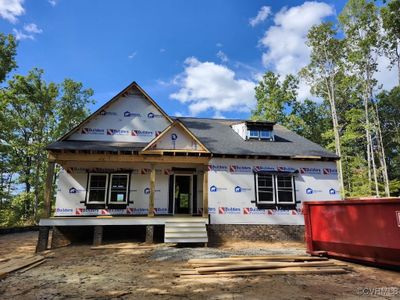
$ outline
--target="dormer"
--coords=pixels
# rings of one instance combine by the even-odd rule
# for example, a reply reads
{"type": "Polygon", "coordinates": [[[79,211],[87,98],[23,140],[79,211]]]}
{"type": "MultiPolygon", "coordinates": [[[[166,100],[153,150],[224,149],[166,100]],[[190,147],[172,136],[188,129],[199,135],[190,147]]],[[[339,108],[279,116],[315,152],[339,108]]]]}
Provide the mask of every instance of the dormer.
{"type": "Polygon", "coordinates": [[[274,135],[273,128],[275,124],[274,122],[252,121],[244,121],[237,124],[232,125],[232,129],[237,133],[245,140],[251,140],[270,141],[274,141],[274,135]]]}

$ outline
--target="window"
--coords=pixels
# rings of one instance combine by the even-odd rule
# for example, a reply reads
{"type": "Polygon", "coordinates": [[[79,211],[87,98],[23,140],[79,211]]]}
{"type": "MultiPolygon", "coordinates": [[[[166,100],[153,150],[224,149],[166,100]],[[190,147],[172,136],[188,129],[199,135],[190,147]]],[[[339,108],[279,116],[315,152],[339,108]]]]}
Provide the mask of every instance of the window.
{"type": "Polygon", "coordinates": [[[288,203],[290,204],[294,202],[293,176],[278,175],[276,176],[277,188],[277,203],[287,204],[288,203]]]}
{"type": "Polygon", "coordinates": [[[260,138],[263,139],[271,139],[272,134],[271,131],[263,130],[261,130],[260,133],[260,138]]]}
{"type": "Polygon", "coordinates": [[[252,128],[254,129],[249,129],[247,134],[247,138],[252,139],[269,140],[273,140],[272,130],[262,129],[252,128]]]}
{"type": "Polygon", "coordinates": [[[129,173],[110,173],[112,174],[104,173],[90,173],[89,177],[86,201],[86,205],[98,208],[105,208],[107,203],[107,205],[120,207],[122,205],[127,205],[129,198],[129,173]]]}
{"type": "Polygon", "coordinates": [[[123,203],[127,203],[128,189],[128,174],[111,174],[110,182],[111,180],[109,195],[109,203],[118,204],[123,203]]]}
{"type": "Polygon", "coordinates": [[[106,192],[107,188],[108,174],[102,174],[98,173],[100,174],[90,174],[89,177],[88,198],[87,196],[88,202],[89,203],[105,203],[106,201],[106,192]]]}
{"type": "Polygon", "coordinates": [[[259,195],[258,199],[260,203],[275,203],[274,188],[273,179],[273,175],[259,175],[258,178],[258,195],[259,195]]]}
{"type": "Polygon", "coordinates": [[[256,205],[264,208],[280,206],[295,206],[295,200],[294,177],[286,174],[267,174],[255,173],[256,193],[256,205]]]}
{"type": "Polygon", "coordinates": [[[257,130],[249,130],[249,137],[252,138],[259,138],[259,131],[257,130]]]}

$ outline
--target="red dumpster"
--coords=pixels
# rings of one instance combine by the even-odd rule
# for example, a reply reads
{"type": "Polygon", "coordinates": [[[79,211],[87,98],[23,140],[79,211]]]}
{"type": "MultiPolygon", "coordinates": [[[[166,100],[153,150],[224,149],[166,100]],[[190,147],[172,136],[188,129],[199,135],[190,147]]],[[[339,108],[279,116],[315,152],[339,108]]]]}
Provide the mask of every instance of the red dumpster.
{"type": "Polygon", "coordinates": [[[400,267],[400,198],[385,199],[346,200],[338,201],[312,201],[303,203],[303,210],[305,221],[305,231],[307,246],[307,252],[313,255],[319,255],[323,253],[329,256],[354,260],[381,266],[400,267]]]}

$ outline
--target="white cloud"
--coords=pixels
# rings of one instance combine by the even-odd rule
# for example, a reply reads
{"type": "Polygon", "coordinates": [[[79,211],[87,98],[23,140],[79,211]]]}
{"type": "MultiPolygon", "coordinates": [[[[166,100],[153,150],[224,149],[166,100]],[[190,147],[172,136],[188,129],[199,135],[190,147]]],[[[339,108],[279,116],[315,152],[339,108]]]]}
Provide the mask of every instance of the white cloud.
{"type": "Polygon", "coordinates": [[[160,48],[159,52],[160,50],[160,54],[161,53],[165,52],[167,50],[163,48],[160,48]]]}
{"type": "Polygon", "coordinates": [[[24,40],[28,39],[33,40],[35,39],[33,34],[29,33],[28,34],[23,32],[22,30],[18,30],[14,28],[13,30],[16,40],[24,40]]]}
{"type": "Polygon", "coordinates": [[[57,5],[58,1],[59,0],[48,0],[48,2],[52,7],[53,5],[53,7],[57,5]]]}
{"type": "Polygon", "coordinates": [[[390,90],[398,84],[398,70],[396,65],[395,65],[390,69],[387,67],[391,64],[388,58],[384,56],[380,56],[377,60],[378,70],[374,77],[378,81],[378,85],[382,85],[383,89],[388,90],[390,90]]]}
{"type": "MultiPolygon", "coordinates": [[[[284,76],[288,74],[295,74],[303,67],[309,63],[310,48],[306,45],[308,31],[314,25],[320,24],[324,18],[333,15],[335,12],[333,7],[323,2],[306,2],[301,5],[289,8],[285,7],[280,10],[274,17],[274,25],[268,28],[264,36],[259,43],[266,48],[266,52],[262,54],[262,59],[264,66],[270,68],[280,75],[284,76]]],[[[306,95],[310,96],[310,92],[306,93],[303,86],[302,96],[306,95]]]]}
{"type": "Polygon", "coordinates": [[[274,21],[275,25],[269,28],[260,42],[268,50],[263,55],[262,59],[265,66],[270,66],[281,75],[286,75],[290,73],[295,73],[307,64],[309,60],[310,49],[306,46],[307,34],[310,28],[314,25],[320,24],[323,18],[334,14],[334,8],[325,3],[317,2],[306,2],[299,6],[289,8],[284,8],[276,14],[274,21]]]}
{"type": "Polygon", "coordinates": [[[249,20],[249,24],[253,27],[254,27],[259,24],[266,20],[267,18],[271,13],[271,7],[267,6],[262,6],[260,10],[258,12],[256,16],[257,17],[252,18],[249,20]]]}
{"type": "Polygon", "coordinates": [[[137,54],[136,50],[135,52],[133,52],[129,55],[128,56],[129,59],[133,59],[137,54]]]}
{"type": "Polygon", "coordinates": [[[176,77],[175,82],[179,87],[179,91],[170,95],[170,98],[178,100],[182,103],[188,105],[189,110],[192,115],[197,115],[208,110],[214,110],[215,115],[223,112],[232,111],[249,112],[254,106],[256,102],[254,89],[255,85],[253,81],[242,79],[236,79],[235,72],[225,66],[217,64],[213,62],[200,62],[196,57],[190,57],[185,60],[185,71],[176,77]]]}
{"type": "Polygon", "coordinates": [[[25,13],[25,11],[23,7],[24,0],[0,0],[0,17],[1,17],[7,20],[12,23],[16,23],[18,21],[17,18],[18,17],[25,13]]]}
{"type": "Polygon", "coordinates": [[[43,30],[37,27],[39,26],[35,25],[37,24],[32,23],[24,25],[24,27],[23,27],[26,32],[39,34],[43,32],[43,30]]]}
{"type": "Polygon", "coordinates": [[[222,43],[218,43],[217,42],[216,47],[220,48],[224,46],[223,45],[222,43]]]}
{"type": "Polygon", "coordinates": [[[229,62],[227,61],[229,60],[228,57],[223,51],[219,50],[216,55],[221,61],[223,63],[229,62]]]}

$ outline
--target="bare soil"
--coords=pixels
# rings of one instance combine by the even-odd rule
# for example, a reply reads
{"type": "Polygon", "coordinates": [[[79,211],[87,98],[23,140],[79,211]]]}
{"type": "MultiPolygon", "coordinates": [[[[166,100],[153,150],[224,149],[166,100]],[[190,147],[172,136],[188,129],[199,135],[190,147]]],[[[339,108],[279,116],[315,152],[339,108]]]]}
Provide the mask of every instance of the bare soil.
{"type": "MultiPolygon", "coordinates": [[[[89,245],[77,245],[52,250],[45,253],[46,262],[23,273],[15,272],[0,282],[0,299],[236,299],[352,299],[369,298],[390,299],[400,297],[400,272],[386,270],[348,263],[353,267],[352,273],[340,275],[282,275],[209,279],[184,279],[176,277],[174,273],[180,269],[187,268],[186,261],[188,257],[219,256],[241,253],[263,254],[267,252],[274,253],[297,253],[305,250],[303,244],[295,243],[259,243],[242,242],[227,244],[216,249],[167,247],[161,244],[151,250],[121,249],[91,250],[89,245]]],[[[0,258],[34,254],[37,232],[26,232],[0,236],[0,258]]]]}

